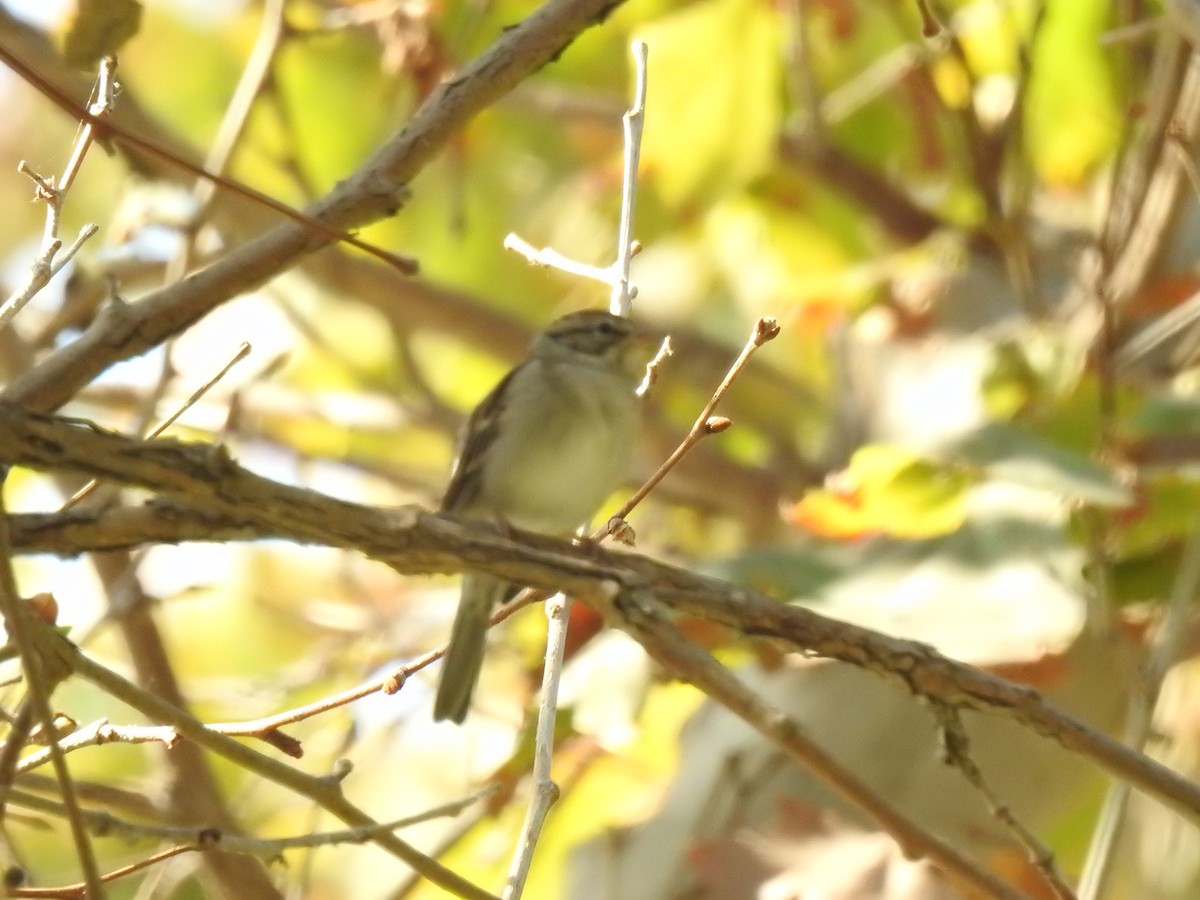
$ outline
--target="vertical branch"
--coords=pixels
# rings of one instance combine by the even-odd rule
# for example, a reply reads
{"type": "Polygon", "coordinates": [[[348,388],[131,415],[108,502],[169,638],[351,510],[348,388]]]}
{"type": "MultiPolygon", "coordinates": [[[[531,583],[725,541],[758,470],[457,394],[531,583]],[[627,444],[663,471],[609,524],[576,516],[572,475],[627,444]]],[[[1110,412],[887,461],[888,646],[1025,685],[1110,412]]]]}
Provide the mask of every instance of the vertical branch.
{"type": "MultiPolygon", "coordinates": [[[[114,620],[131,659],[140,685],[153,687],[165,699],[182,709],[188,708],[175,667],[130,556],[124,551],[94,554],[91,561],[108,597],[108,617],[114,620]]],[[[206,172],[223,175],[238,145],[249,116],[267,78],[283,29],[283,0],[269,0],[264,5],[258,35],[206,158],[206,172]]],[[[164,806],[174,822],[202,821],[234,833],[240,829],[237,816],[229,807],[207,759],[194,746],[180,745],[162,756],[164,768],[164,806]]],[[[274,900],[281,896],[265,867],[255,857],[224,852],[218,847],[206,847],[202,853],[203,867],[226,895],[274,900]]],[[[213,180],[200,177],[190,193],[196,209],[181,236],[180,248],[168,259],[166,283],[180,280],[189,268],[195,235],[216,190],[213,180]]],[[[168,341],[158,385],[150,390],[139,412],[139,433],[149,428],[166,387],[174,375],[168,341]]],[[[244,343],[224,367],[151,432],[151,437],[162,432],[250,350],[244,343]]],[[[94,481],[76,492],[67,502],[67,508],[78,503],[94,488],[94,481]]]]}
{"type": "MultiPolygon", "coordinates": [[[[117,90],[115,75],[117,63],[115,57],[107,56],[101,60],[98,84],[96,92],[96,99],[87,109],[91,117],[98,118],[108,113],[113,107],[117,90]]],[[[57,190],[60,195],[65,195],[70,188],[94,139],[95,129],[93,122],[89,120],[83,124],[79,137],[75,144],[70,158],[59,181],[57,190]]],[[[56,232],[47,231],[47,240],[59,237],[56,232]]]]}
{"type": "MultiPolygon", "coordinates": [[[[525,818],[503,895],[504,900],[518,900],[522,895],[538,837],[551,807],[561,792],[552,779],[552,770],[558,687],[561,676],[571,601],[564,594],[556,594],[545,603],[549,623],[541,699],[539,707],[533,766],[533,797],[525,818]]],[[[631,50],[634,57],[636,78],[633,103],[623,117],[625,141],[623,182],[617,257],[610,267],[591,276],[611,284],[610,312],[627,317],[637,290],[630,282],[631,260],[636,251],[632,238],[632,233],[647,82],[648,46],[642,41],[634,41],[631,50]]],[[[510,248],[524,243],[511,234],[504,244],[510,248]]]]}
{"type": "Polygon", "coordinates": [[[517,900],[521,897],[528,874],[537,840],[550,809],[560,796],[560,789],[552,778],[552,770],[558,687],[562,670],[571,600],[559,592],[546,601],[546,612],[549,623],[546,654],[542,686],[542,699],[536,730],[533,766],[533,797],[524,822],[507,882],[502,896],[503,900],[517,900]]]}
{"type": "Polygon", "coordinates": [[[632,233],[636,202],[637,180],[647,87],[647,68],[648,48],[645,41],[634,41],[631,48],[635,64],[635,93],[633,104],[623,116],[624,148],[623,186],[618,238],[617,258],[614,264],[618,276],[613,286],[610,302],[610,311],[617,315],[628,316],[637,291],[630,283],[631,258],[635,254],[632,233]]]}

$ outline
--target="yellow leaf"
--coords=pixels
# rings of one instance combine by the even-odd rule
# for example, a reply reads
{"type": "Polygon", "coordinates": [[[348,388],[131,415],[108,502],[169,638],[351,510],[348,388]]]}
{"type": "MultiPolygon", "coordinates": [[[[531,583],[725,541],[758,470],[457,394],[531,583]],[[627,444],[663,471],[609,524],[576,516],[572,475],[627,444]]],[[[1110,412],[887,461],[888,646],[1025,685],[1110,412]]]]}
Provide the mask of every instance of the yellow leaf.
{"type": "Polygon", "coordinates": [[[703,0],[644,27],[637,35],[649,44],[649,82],[642,158],[664,200],[675,207],[700,198],[713,198],[762,174],[773,160],[781,118],[781,34],[778,14],[763,0],[703,0]]]}
{"type": "Polygon", "coordinates": [[[809,492],[790,512],[791,521],[813,532],[829,537],[846,539],[884,533],[896,538],[919,539],[951,533],[961,526],[965,517],[965,494],[972,478],[955,468],[921,459],[905,449],[889,445],[869,445],[857,451],[835,488],[809,492]]]}

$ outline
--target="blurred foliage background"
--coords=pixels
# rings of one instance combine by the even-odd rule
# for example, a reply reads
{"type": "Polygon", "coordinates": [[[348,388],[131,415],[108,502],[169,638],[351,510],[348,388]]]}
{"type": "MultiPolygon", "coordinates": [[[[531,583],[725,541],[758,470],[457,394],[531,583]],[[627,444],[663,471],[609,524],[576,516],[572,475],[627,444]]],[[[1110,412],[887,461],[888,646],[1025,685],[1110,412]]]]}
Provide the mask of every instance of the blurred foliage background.
{"type": "MultiPolygon", "coordinates": [[[[972,0],[931,4],[938,28],[907,0],[627,0],[549,65],[475,120],[414,181],[403,211],[359,236],[420,263],[412,280],[349,248],[327,250],[220,309],[158,351],[110,368],[64,410],[131,434],[166,416],[248,341],[253,351],[169,433],[228,445],[240,461],[269,477],[375,505],[437,504],[462,418],[556,314],[606,303],[604,288],[531,266],[501,247],[507,232],[600,265],[614,256],[631,38],[650,44],[650,86],[638,210],[635,314],[670,330],[676,350],[651,396],[633,484],[653,470],[682,436],[760,315],[777,316],[784,331],[739,379],[722,410],[735,427],[702,443],[633,516],[640,550],[909,638],[1031,684],[1087,721],[1120,734],[1148,703],[1154,724],[1128,737],[1193,778],[1200,752],[1190,584],[1200,440],[1195,354],[1197,219],[1194,150],[1200,74],[1188,44],[1196,27],[1190,1],[972,0]]],[[[541,839],[527,896],[672,898],[956,896],[741,725],[687,686],[660,682],[636,645],[577,610],[557,765],[564,796],[541,839]]],[[[59,85],[90,84],[98,56],[120,42],[118,113],[143,133],[197,160],[213,145],[253,47],[282,15],[268,70],[230,155],[228,174],[299,208],[333,187],[411,116],[440,83],[536,6],[525,0],[290,0],[286,2],[0,3],[0,43],[59,85]]],[[[269,543],[146,547],[125,557],[17,558],[21,593],[53,592],[73,640],[149,685],[166,669],[205,721],[254,719],[342,690],[432,648],[445,637],[458,591],[454,579],[409,579],[340,551],[269,543]]],[[[429,722],[434,674],[292,727],[314,774],[351,760],[345,792],[383,821],[419,812],[491,782],[500,788],[485,808],[404,832],[476,883],[498,889],[524,812],[531,700],[539,682],[543,621],[529,610],[498,632],[472,717],[462,730],[429,722]]],[[[95,221],[101,232],[0,336],[0,379],[9,380],[84,330],[111,293],[137,297],[266,230],[276,215],[220,191],[206,199],[185,171],[163,160],[92,150],[63,212],[66,234],[95,221]]],[[[933,722],[912,700],[865,674],[697,625],[690,631],[898,807],[1037,896],[1050,894],[983,801],[937,760],[933,722]]],[[[974,754],[1002,800],[1052,847],[1069,877],[1083,870],[1107,786],[1100,775],[1034,734],[971,718],[974,754]]],[[[36,256],[45,218],[16,162],[48,175],[65,165],[77,125],[9,71],[0,126],[0,259],[11,290],[36,256]]],[[[1112,863],[1093,896],[1184,898],[1200,890],[1200,832],[1154,804],[1135,799],[1112,847],[1092,852],[1112,863]]],[[[113,745],[71,755],[88,802],[128,818],[179,823],[180,771],[162,748],[113,745]]],[[[438,896],[371,845],[289,851],[269,872],[289,898],[438,896]]],[[[278,837],[337,827],[299,797],[213,759],[220,796],[248,833],[278,837]]],[[[13,809],[4,852],[40,886],[73,881],[79,869],[60,819],[13,809]]],[[[199,855],[188,854],[116,882],[112,897],[219,897],[199,855]]],[[[19,469],[7,482],[10,510],[55,509],[78,484],[19,469]]],[[[69,681],[54,704],[74,721],[133,721],[114,699],[69,681]]],[[[145,857],[156,844],[100,839],[104,869],[145,857]]],[[[110,487],[88,502],[137,502],[110,487]]]]}

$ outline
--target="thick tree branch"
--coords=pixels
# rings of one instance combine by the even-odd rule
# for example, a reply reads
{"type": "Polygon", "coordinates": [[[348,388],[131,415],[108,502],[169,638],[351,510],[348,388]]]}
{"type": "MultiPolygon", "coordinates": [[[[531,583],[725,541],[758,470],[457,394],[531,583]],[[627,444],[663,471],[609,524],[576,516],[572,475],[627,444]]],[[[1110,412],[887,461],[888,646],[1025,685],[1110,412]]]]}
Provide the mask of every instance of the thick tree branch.
{"type": "MultiPolygon", "coordinates": [[[[197,510],[194,514],[156,504],[147,508],[156,514],[167,510],[180,538],[197,539],[208,526],[208,538],[247,539],[274,537],[357,550],[404,573],[458,572],[470,567],[530,586],[564,591],[606,604],[616,591],[647,591],[673,609],[722,623],[749,635],[782,639],[800,649],[868,669],[914,694],[951,707],[1003,715],[1087,758],[1200,823],[1200,786],[1066,714],[1032,690],[947,658],[924,644],[891,637],[770,599],[766,596],[636,555],[575,548],[565,541],[529,535],[517,539],[500,531],[409,506],[387,510],[346,502],[260,477],[237,465],[222,447],[169,440],[141,441],[57,417],[0,405],[0,463],[78,472],[146,488],[197,510]]],[[[58,520],[69,534],[96,534],[104,518],[74,512],[60,517],[14,516],[11,529],[13,550],[26,553],[55,547],[58,520]]],[[[128,541],[137,537],[130,525],[139,518],[160,539],[168,537],[169,528],[148,522],[143,511],[112,512],[128,541]]]]}
{"type": "MultiPolygon", "coordinates": [[[[621,0],[551,0],[500,36],[490,48],[432,94],[406,126],[333,191],[305,211],[307,216],[347,232],[396,213],[403,204],[406,186],[468,120],[508,92],[531,73],[557,57],[581,31],[603,19],[621,0]]],[[[237,248],[179,282],[145,296],[136,305],[110,304],[79,340],[55,352],[9,385],[0,397],[41,409],[54,409],[114,362],[137,356],[183,330],[232,297],[255,288],[306,255],[329,244],[330,238],[289,220],[246,245],[237,248]]]]}

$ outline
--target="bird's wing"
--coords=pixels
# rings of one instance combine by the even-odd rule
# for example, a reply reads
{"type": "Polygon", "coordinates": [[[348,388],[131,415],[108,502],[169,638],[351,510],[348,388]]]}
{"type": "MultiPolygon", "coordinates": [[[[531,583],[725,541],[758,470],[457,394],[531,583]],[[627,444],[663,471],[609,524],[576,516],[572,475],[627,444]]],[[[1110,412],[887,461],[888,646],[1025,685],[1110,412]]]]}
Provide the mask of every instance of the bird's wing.
{"type": "Polygon", "coordinates": [[[465,424],[455,465],[441,505],[442,511],[459,511],[469,508],[479,495],[482,479],[482,471],[489,447],[495,440],[504,411],[507,388],[521,367],[511,370],[476,407],[465,424]]]}

